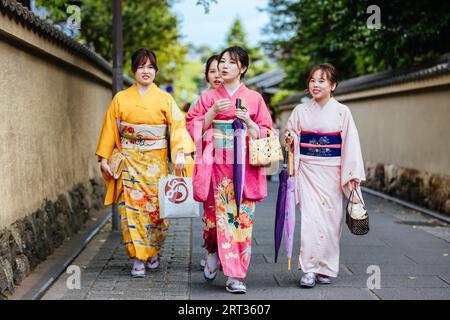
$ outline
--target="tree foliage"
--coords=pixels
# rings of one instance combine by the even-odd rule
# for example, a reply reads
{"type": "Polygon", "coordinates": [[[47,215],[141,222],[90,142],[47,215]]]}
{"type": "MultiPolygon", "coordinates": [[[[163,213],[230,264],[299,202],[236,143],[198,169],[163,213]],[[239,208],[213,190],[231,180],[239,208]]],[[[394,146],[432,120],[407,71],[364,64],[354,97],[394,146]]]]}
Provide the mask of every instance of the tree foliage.
{"type": "Polygon", "coordinates": [[[244,48],[248,51],[250,58],[250,65],[248,70],[246,74],[246,78],[249,79],[262,73],[266,72],[270,70],[272,66],[265,55],[261,51],[260,47],[251,47],[247,40],[247,35],[244,29],[242,22],[240,18],[236,18],[233,23],[226,37],[226,47],[232,46],[236,45],[244,48]]]}
{"type": "Polygon", "coordinates": [[[82,1],[77,1],[55,0],[35,0],[35,5],[39,8],[43,8],[47,9],[47,14],[43,17],[50,21],[54,24],[57,25],[65,22],[68,17],[67,11],[67,7],[71,5],[80,5],[82,1]]]}
{"type": "Polygon", "coordinates": [[[288,76],[285,84],[287,88],[300,89],[305,87],[304,80],[309,69],[314,65],[324,62],[333,63],[340,72],[343,79],[412,64],[450,52],[450,37],[448,32],[450,25],[450,2],[446,1],[441,2],[420,0],[404,2],[399,0],[377,1],[381,14],[381,24],[379,29],[369,29],[367,23],[372,13],[366,10],[372,3],[368,1],[354,0],[270,0],[267,9],[270,15],[270,23],[265,30],[273,36],[264,45],[283,65],[288,76]]]}
{"type": "MultiPolygon", "coordinates": [[[[187,48],[180,44],[176,16],[170,12],[171,0],[128,0],[123,2],[122,7],[123,39],[124,47],[124,72],[131,76],[131,55],[138,48],[146,46],[154,50],[157,55],[160,70],[156,80],[160,83],[170,83],[181,72],[187,48]]],[[[87,45],[110,62],[112,62],[112,1],[96,0],[83,0],[74,2],[81,7],[81,27],[79,35],[79,41],[87,45]]],[[[56,0],[36,0],[36,5],[46,7],[50,13],[49,19],[55,23],[64,23],[68,17],[66,11],[67,6],[75,1],[56,0]]]]}

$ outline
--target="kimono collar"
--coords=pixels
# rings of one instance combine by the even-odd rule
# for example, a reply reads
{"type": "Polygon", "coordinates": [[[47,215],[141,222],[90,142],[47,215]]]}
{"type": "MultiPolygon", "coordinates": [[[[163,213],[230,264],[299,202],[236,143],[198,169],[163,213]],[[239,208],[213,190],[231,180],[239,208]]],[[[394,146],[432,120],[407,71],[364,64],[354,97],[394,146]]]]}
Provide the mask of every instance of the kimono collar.
{"type": "Polygon", "coordinates": [[[241,83],[237,89],[235,90],[231,96],[230,95],[224,85],[225,84],[221,84],[217,89],[220,93],[229,97],[230,98],[231,98],[237,94],[239,92],[245,89],[246,89],[246,87],[244,83],[241,83]]]}
{"type": "Polygon", "coordinates": [[[134,90],[139,97],[142,98],[143,98],[149,95],[149,93],[154,92],[157,87],[155,83],[152,83],[152,84],[148,90],[146,91],[144,95],[142,95],[138,87],[136,81],[132,86],[131,88],[135,87],[134,88],[134,90]]]}
{"type": "Polygon", "coordinates": [[[327,106],[331,106],[335,104],[336,101],[334,97],[331,97],[327,102],[326,104],[322,106],[319,104],[313,99],[309,100],[311,101],[311,105],[316,108],[320,110],[322,110],[326,108],[327,106]]]}

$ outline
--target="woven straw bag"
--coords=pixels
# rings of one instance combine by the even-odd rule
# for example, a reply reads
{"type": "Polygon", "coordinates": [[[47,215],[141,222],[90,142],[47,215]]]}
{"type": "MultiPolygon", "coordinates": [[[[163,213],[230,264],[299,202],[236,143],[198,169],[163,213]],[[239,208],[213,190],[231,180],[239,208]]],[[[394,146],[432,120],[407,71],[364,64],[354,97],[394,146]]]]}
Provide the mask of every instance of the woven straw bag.
{"type": "Polygon", "coordinates": [[[270,130],[266,129],[268,137],[254,140],[250,140],[249,145],[249,161],[250,165],[255,166],[270,166],[273,162],[277,162],[283,160],[283,155],[281,145],[278,137],[270,130]]]}

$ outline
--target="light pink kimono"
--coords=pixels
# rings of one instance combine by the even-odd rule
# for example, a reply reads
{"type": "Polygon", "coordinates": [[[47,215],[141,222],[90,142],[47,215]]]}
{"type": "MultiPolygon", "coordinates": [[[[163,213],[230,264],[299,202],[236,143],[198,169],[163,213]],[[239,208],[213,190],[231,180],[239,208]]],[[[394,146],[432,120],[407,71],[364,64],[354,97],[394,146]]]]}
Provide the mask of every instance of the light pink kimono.
{"type": "MultiPolygon", "coordinates": [[[[343,192],[348,196],[351,190],[351,180],[355,179],[359,182],[365,180],[365,174],[358,133],[350,111],[348,107],[331,98],[322,108],[313,99],[295,107],[287,123],[286,129],[295,132],[294,139],[294,157],[296,181],[295,195],[296,203],[300,203],[301,217],[301,241],[299,261],[299,268],[305,272],[312,272],[332,277],[337,277],[339,269],[340,241],[345,216],[343,210],[343,192]],[[341,156],[323,156],[300,154],[300,148],[301,136],[302,132],[306,133],[329,134],[333,136],[341,136],[341,156]]],[[[316,146],[303,143],[303,147],[313,147],[305,150],[325,150],[321,140],[316,146]]],[[[336,145],[324,146],[327,147],[336,147],[336,145]]]]}
{"type": "MultiPolygon", "coordinates": [[[[248,159],[248,136],[247,140],[247,151],[245,169],[245,181],[239,218],[237,214],[233,183],[233,164],[232,149],[229,144],[225,148],[213,147],[214,140],[212,126],[207,131],[203,133],[204,116],[217,100],[226,98],[230,99],[233,106],[238,98],[242,99],[243,104],[249,111],[250,117],[258,126],[260,130],[260,137],[266,137],[266,129],[272,129],[272,120],[268,109],[261,95],[255,91],[248,89],[243,84],[231,97],[223,86],[203,94],[186,117],[187,128],[196,145],[196,155],[193,178],[194,194],[195,200],[203,202],[205,211],[204,216],[205,228],[204,233],[205,245],[209,253],[218,252],[224,275],[245,279],[251,255],[251,239],[255,208],[255,201],[262,201],[267,195],[267,182],[264,168],[250,166],[248,159]],[[231,163],[228,156],[231,151],[231,163]]],[[[235,106],[227,110],[216,115],[215,120],[235,120],[235,106]]]]}

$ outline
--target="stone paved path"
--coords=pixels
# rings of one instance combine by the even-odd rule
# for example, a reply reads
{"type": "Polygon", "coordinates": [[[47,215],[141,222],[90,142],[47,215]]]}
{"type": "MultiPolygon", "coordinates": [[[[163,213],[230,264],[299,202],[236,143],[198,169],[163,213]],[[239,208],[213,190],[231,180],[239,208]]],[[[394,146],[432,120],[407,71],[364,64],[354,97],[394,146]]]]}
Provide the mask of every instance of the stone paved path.
{"type": "Polygon", "coordinates": [[[167,300],[172,299],[188,299],[190,291],[190,284],[191,226],[190,219],[180,219],[172,222],[165,245],[161,253],[161,269],[156,272],[147,271],[146,278],[134,279],[130,276],[130,268],[131,264],[122,245],[121,235],[118,231],[112,233],[110,223],[95,237],[79,257],[71,264],[80,267],[81,273],[81,289],[67,289],[67,280],[72,274],[64,273],[42,298],[46,300],[105,300],[127,299],[138,300],[161,299],[167,300]]]}
{"type": "Polygon", "coordinates": [[[156,273],[148,272],[145,279],[132,279],[129,275],[131,265],[121,244],[120,233],[111,233],[109,224],[98,234],[73,264],[81,267],[81,289],[69,290],[66,285],[68,274],[63,274],[45,295],[44,299],[200,299],[212,300],[229,299],[238,300],[253,299],[257,300],[272,299],[369,299],[450,299],[450,229],[448,225],[387,201],[365,194],[365,198],[371,214],[371,230],[368,235],[360,237],[351,235],[345,225],[341,245],[340,275],[330,286],[317,286],[312,289],[302,289],[297,285],[301,273],[296,270],[299,247],[300,218],[298,211],[293,257],[293,270],[288,272],[283,241],[280,251],[279,262],[274,264],[273,231],[277,184],[270,181],[268,199],[257,205],[251,263],[246,281],[247,295],[231,295],[224,290],[225,277],[221,272],[213,282],[208,283],[204,280],[198,264],[203,254],[201,219],[185,219],[173,220],[162,254],[162,269],[156,273]],[[381,283],[380,289],[369,289],[366,284],[370,275],[366,272],[370,266],[379,267],[381,283]]]}

